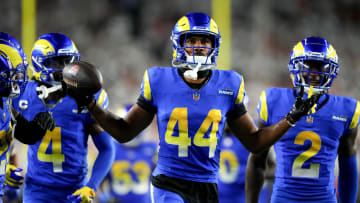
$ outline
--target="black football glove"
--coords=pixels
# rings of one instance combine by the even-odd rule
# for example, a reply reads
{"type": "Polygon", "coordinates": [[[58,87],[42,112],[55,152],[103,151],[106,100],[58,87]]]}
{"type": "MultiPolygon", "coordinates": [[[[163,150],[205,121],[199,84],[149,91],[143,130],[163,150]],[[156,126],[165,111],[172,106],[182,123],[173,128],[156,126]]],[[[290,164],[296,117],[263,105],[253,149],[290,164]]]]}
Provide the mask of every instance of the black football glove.
{"type": "Polygon", "coordinates": [[[302,87],[301,85],[300,90],[298,95],[296,98],[295,102],[292,107],[291,111],[287,114],[286,118],[290,125],[294,126],[303,116],[307,115],[309,111],[317,102],[322,94],[316,94],[307,99],[303,99],[304,89],[303,85],[302,87]]]}
{"type": "Polygon", "coordinates": [[[43,130],[45,131],[48,130],[52,131],[55,127],[55,121],[51,113],[49,112],[41,112],[37,114],[31,122],[33,122],[37,125],[43,130]]]}
{"type": "Polygon", "coordinates": [[[87,107],[95,98],[93,94],[88,95],[86,91],[80,92],[80,90],[69,86],[64,82],[62,82],[63,90],[71,97],[75,99],[78,108],[78,112],[76,113],[81,113],[81,111],[87,107]]]}

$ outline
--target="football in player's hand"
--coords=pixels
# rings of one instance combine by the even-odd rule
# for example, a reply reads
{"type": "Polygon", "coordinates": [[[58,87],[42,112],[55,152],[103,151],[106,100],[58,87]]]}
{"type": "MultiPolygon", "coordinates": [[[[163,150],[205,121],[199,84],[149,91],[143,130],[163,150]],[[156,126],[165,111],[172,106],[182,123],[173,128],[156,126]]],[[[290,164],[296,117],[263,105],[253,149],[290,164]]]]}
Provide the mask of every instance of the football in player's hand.
{"type": "Polygon", "coordinates": [[[102,88],[103,80],[101,73],[95,66],[87,62],[82,61],[78,61],[69,64],[64,67],[63,72],[63,80],[66,85],[67,89],[73,91],[77,94],[86,95],[92,95],[99,91],[102,88]]]}

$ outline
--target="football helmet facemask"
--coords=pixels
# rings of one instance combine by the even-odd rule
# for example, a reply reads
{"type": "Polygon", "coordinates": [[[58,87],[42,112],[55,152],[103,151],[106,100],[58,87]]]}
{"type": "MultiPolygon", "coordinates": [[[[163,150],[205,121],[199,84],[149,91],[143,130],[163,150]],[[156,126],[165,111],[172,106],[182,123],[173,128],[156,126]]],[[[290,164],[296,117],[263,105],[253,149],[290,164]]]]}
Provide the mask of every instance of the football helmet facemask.
{"type": "Polygon", "coordinates": [[[190,13],[181,18],[176,24],[172,32],[171,39],[173,46],[173,56],[172,65],[175,67],[186,67],[190,69],[195,70],[195,72],[210,69],[215,68],[221,42],[221,38],[218,27],[216,23],[212,18],[207,15],[203,13],[190,13]],[[211,41],[212,47],[192,46],[186,46],[186,40],[192,36],[204,36],[211,41]],[[205,56],[201,54],[196,54],[196,48],[201,48],[205,50],[209,50],[205,56]],[[187,53],[185,49],[192,49],[192,53],[194,53],[192,56],[187,53]]]}
{"type": "Polygon", "coordinates": [[[21,94],[21,93],[25,88],[27,80],[28,80],[27,75],[27,68],[28,66],[26,57],[21,46],[15,38],[6,33],[0,31],[0,97],[15,97],[21,94]]]}
{"type": "Polygon", "coordinates": [[[288,69],[291,74],[291,78],[295,87],[304,86],[305,92],[309,92],[311,85],[313,88],[313,93],[321,93],[327,90],[331,87],[333,81],[337,76],[339,69],[338,61],[338,57],[334,48],[329,42],[324,39],[320,37],[308,37],[301,41],[296,44],[291,53],[290,62],[289,60],[288,69]]]}

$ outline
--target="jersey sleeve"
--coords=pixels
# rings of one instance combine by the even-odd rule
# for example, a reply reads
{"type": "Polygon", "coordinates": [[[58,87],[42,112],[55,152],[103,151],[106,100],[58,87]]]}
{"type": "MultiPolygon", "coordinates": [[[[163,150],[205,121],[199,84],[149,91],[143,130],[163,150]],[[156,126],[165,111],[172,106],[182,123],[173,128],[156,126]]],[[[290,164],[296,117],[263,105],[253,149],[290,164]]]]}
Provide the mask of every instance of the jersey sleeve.
{"type": "Polygon", "coordinates": [[[240,76],[240,85],[238,89],[238,91],[236,95],[235,104],[235,106],[245,105],[244,101],[245,101],[246,94],[244,84],[245,83],[244,80],[243,76],[240,76]]]}
{"type": "MultiPolygon", "coordinates": [[[[107,93],[104,89],[100,89],[95,95],[95,99],[97,103],[105,109],[108,109],[109,105],[109,99],[107,93]]],[[[88,125],[94,122],[94,118],[92,117],[90,113],[89,112],[85,119],[85,125],[88,125]]]]}
{"type": "Polygon", "coordinates": [[[262,91],[262,93],[261,93],[257,107],[258,118],[267,126],[270,125],[269,120],[267,98],[266,91],[262,91]]]}
{"type": "Polygon", "coordinates": [[[95,98],[98,104],[104,108],[104,109],[108,109],[109,105],[109,101],[107,93],[104,89],[99,90],[95,95],[95,98]]]}
{"type": "Polygon", "coordinates": [[[141,102],[145,102],[149,104],[156,109],[155,107],[153,94],[152,92],[150,78],[151,74],[150,74],[151,69],[147,70],[146,70],[144,74],[141,86],[141,96],[139,97],[142,97],[144,101],[141,102]]]}
{"type": "Polygon", "coordinates": [[[246,103],[246,96],[244,84],[244,79],[242,75],[236,74],[235,73],[236,77],[233,77],[235,82],[236,89],[236,93],[234,97],[234,102],[232,107],[228,113],[227,111],[226,117],[227,115],[227,119],[232,120],[237,118],[241,116],[247,112],[246,103]]]}
{"type": "Polygon", "coordinates": [[[347,128],[346,133],[350,132],[357,128],[359,124],[360,108],[360,102],[358,101],[357,100],[353,115],[351,121],[351,122],[348,129],[347,128]]]}

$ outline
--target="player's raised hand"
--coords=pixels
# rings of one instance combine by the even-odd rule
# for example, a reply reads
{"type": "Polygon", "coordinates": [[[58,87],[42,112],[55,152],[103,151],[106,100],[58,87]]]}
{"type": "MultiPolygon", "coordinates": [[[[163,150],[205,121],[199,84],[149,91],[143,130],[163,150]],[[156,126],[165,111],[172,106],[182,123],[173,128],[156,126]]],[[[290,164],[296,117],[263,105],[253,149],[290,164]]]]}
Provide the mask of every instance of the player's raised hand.
{"type": "Polygon", "coordinates": [[[19,189],[20,185],[24,183],[23,182],[24,177],[19,173],[24,169],[18,168],[14,165],[8,164],[6,168],[6,173],[5,184],[4,182],[5,187],[9,187],[15,189],[19,189]]]}
{"type": "Polygon", "coordinates": [[[63,71],[63,89],[65,89],[68,95],[74,98],[77,104],[78,108],[78,113],[80,113],[82,109],[86,108],[94,99],[94,94],[98,92],[102,87],[103,80],[100,71],[93,65],[89,63],[83,61],[79,61],[66,65],[63,71]]]}
{"type": "Polygon", "coordinates": [[[94,190],[89,187],[85,186],[86,187],[83,187],[74,192],[73,194],[68,196],[67,199],[71,200],[72,202],[73,203],[92,203],[94,199],[95,195],[95,194],[94,190]]]}
{"type": "Polygon", "coordinates": [[[315,94],[310,97],[311,98],[305,99],[303,97],[304,91],[304,87],[300,85],[300,89],[299,93],[296,98],[295,102],[292,107],[291,111],[287,114],[286,119],[288,120],[289,124],[294,125],[304,116],[307,114],[308,114],[309,110],[316,104],[319,99],[321,95],[322,94],[315,94]]]}

